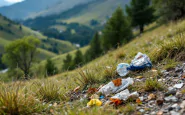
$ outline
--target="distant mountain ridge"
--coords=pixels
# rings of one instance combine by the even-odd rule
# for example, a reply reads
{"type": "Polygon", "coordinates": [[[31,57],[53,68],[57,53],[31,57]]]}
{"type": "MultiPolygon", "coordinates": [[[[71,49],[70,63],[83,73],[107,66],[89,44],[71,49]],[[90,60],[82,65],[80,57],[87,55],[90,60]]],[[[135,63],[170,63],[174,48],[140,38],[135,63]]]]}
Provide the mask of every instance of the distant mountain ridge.
{"type": "Polygon", "coordinates": [[[44,16],[56,13],[59,13],[67,10],[77,5],[82,3],[86,3],[93,0],[25,0],[25,1],[8,6],[0,7],[0,13],[7,17],[11,19],[17,20],[24,19],[28,17],[34,17],[39,15],[40,16],[44,16]]]}
{"type": "Polygon", "coordinates": [[[4,53],[4,49],[6,45],[17,39],[23,38],[25,36],[33,36],[40,39],[41,41],[40,47],[39,50],[40,51],[39,55],[39,59],[46,59],[57,55],[58,54],[62,54],[70,51],[76,49],[76,47],[69,42],[61,40],[57,40],[53,38],[47,38],[47,37],[42,35],[41,33],[30,29],[22,25],[11,20],[0,14],[0,54],[4,53]]]}

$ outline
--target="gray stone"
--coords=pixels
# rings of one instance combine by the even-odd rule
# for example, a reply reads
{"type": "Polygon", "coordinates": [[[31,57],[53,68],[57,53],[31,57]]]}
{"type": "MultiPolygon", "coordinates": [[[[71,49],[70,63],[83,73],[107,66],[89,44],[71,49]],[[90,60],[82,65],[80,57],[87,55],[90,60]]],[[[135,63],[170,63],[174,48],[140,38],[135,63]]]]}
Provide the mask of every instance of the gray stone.
{"type": "Polygon", "coordinates": [[[174,95],[176,95],[176,89],[173,89],[165,93],[165,96],[174,95]]]}
{"type": "Polygon", "coordinates": [[[171,106],[171,107],[175,108],[179,105],[176,103],[171,106]]]}
{"type": "Polygon", "coordinates": [[[183,103],[180,104],[180,107],[184,109],[185,107],[185,100],[181,102],[183,103]]]}
{"type": "Polygon", "coordinates": [[[182,83],[178,84],[176,84],[175,83],[174,88],[178,88],[178,89],[182,88],[184,84],[182,83]]]}
{"type": "Polygon", "coordinates": [[[146,111],[143,109],[138,110],[142,113],[144,113],[146,111]]]}
{"type": "Polygon", "coordinates": [[[181,67],[176,67],[175,70],[175,72],[182,72],[183,70],[183,68],[181,67]]]}
{"type": "Polygon", "coordinates": [[[174,96],[170,96],[163,98],[166,100],[164,101],[171,102],[177,102],[179,100],[174,96]]]}
{"type": "Polygon", "coordinates": [[[170,111],[170,114],[173,115],[180,115],[180,113],[174,111],[170,111]]]}
{"type": "Polygon", "coordinates": [[[179,106],[178,105],[175,109],[177,112],[181,110],[182,108],[179,106]]]}
{"type": "Polygon", "coordinates": [[[154,112],[149,113],[152,115],[156,115],[156,112],[152,111],[154,112]]]}

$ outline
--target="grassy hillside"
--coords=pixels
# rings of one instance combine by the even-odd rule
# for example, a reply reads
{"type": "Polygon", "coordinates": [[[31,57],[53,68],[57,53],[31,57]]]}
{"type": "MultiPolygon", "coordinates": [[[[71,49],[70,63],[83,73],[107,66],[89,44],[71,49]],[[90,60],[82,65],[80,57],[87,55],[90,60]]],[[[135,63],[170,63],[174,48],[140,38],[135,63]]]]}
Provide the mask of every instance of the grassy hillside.
{"type": "MultiPolygon", "coordinates": [[[[109,82],[113,79],[117,78],[115,71],[117,64],[122,63],[129,63],[133,59],[137,52],[141,52],[147,54],[150,58],[152,60],[153,66],[156,69],[157,73],[153,73],[149,70],[142,71],[138,72],[131,72],[128,76],[136,79],[137,76],[143,76],[146,81],[140,82],[136,80],[133,86],[129,87],[129,90],[134,91],[138,91],[144,95],[152,93],[147,91],[141,92],[147,88],[152,88],[150,87],[158,88],[159,84],[162,84],[162,82],[157,80],[163,77],[160,70],[162,70],[174,67],[178,63],[185,60],[183,58],[179,59],[179,56],[184,56],[185,50],[184,46],[185,42],[184,38],[185,36],[185,20],[177,23],[172,23],[168,25],[157,26],[156,24],[150,25],[147,29],[142,35],[138,36],[133,40],[129,43],[115,50],[109,52],[105,55],[91,62],[80,69],[69,72],[62,73],[47,79],[36,79],[24,82],[17,82],[5,84],[1,83],[2,90],[1,95],[10,95],[12,99],[15,97],[19,100],[18,103],[18,107],[24,115],[25,109],[31,113],[62,114],[66,113],[71,114],[81,114],[90,115],[99,113],[100,114],[116,114],[133,112],[137,112],[135,108],[140,106],[135,101],[127,102],[122,106],[118,106],[117,109],[111,105],[107,105],[99,107],[84,108],[88,101],[87,99],[75,100],[76,93],[71,92],[75,87],[79,85],[81,86],[80,91],[88,84],[87,87],[94,87],[98,88],[101,84],[105,84],[109,82]],[[19,105],[20,102],[25,103],[24,106],[19,105]],[[150,78],[156,77],[154,81],[150,78]],[[176,54],[177,55],[173,55],[175,50],[176,54]],[[25,98],[22,101],[22,96],[25,98]],[[151,84],[148,86],[148,82],[151,84]],[[36,97],[37,101],[34,101],[36,97]],[[71,98],[73,100],[71,103],[71,98]],[[147,81],[148,78],[150,81],[147,81]]],[[[12,102],[9,98],[3,98],[2,106],[4,107],[12,106],[5,104],[12,102]]],[[[150,108],[145,111],[149,111],[154,108],[150,108]]],[[[157,94],[158,93],[163,93],[158,90],[157,94]]],[[[11,108],[11,113],[14,108],[11,108]]],[[[60,60],[57,57],[56,60],[60,60]]]]}
{"type": "MultiPolygon", "coordinates": [[[[119,5],[120,7],[124,8],[126,7],[124,6],[130,2],[130,0],[115,0],[117,1],[111,0],[98,0],[95,2],[91,2],[93,3],[88,4],[82,8],[79,12],[66,19],[62,20],[64,19],[59,20],[61,19],[57,20],[60,21],[64,21],[68,23],[77,22],[83,24],[90,25],[90,21],[92,20],[96,20],[102,24],[104,24],[108,18],[110,18],[112,14],[119,5]]],[[[74,8],[73,10],[74,10],[75,13],[75,10],[78,10],[74,8]]]]}
{"type": "Polygon", "coordinates": [[[0,46],[1,48],[0,53],[3,53],[4,51],[4,46],[5,46],[9,43],[16,39],[21,38],[24,36],[30,36],[28,35],[34,36],[42,41],[41,43],[40,50],[41,59],[44,59],[49,58],[57,55],[56,54],[53,49],[55,49],[55,51],[61,51],[56,53],[60,54],[65,53],[75,49],[75,46],[70,43],[70,42],[53,39],[49,38],[49,39],[45,36],[44,36],[40,33],[36,31],[31,30],[31,29],[19,24],[12,21],[5,17],[0,15],[0,46]]]}
{"type": "Polygon", "coordinates": [[[69,0],[71,1],[65,0],[39,0],[39,3],[38,0],[24,0],[23,2],[17,3],[10,6],[5,6],[0,8],[0,13],[1,13],[6,16],[10,18],[11,19],[25,19],[29,17],[34,18],[38,16],[44,16],[48,15],[55,14],[62,12],[74,7],[75,6],[82,3],[86,3],[93,0],[69,0]]]}

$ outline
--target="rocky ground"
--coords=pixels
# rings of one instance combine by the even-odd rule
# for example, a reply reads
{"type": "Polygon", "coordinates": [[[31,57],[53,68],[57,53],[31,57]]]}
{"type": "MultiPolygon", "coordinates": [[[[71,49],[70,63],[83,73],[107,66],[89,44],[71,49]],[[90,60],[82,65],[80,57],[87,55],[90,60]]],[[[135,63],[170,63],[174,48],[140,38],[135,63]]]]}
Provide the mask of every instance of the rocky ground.
{"type": "MultiPolygon", "coordinates": [[[[139,91],[135,90],[138,94],[134,100],[133,103],[137,105],[135,109],[135,113],[137,114],[152,115],[181,115],[185,114],[185,84],[184,86],[185,78],[185,63],[178,65],[174,68],[169,69],[160,71],[161,74],[159,79],[158,77],[158,82],[162,83],[165,88],[165,90],[159,91],[161,90],[151,91],[139,91]]],[[[88,90],[80,91],[78,86],[75,90],[70,93],[70,97],[71,101],[78,100],[82,101],[85,99],[91,100],[92,99],[97,99],[102,102],[101,107],[103,107],[108,104],[113,104],[114,106],[118,106],[118,108],[123,105],[124,107],[124,104],[118,102],[114,103],[110,101],[110,97],[116,94],[114,94],[107,96],[97,93],[99,89],[100,88],[89,88],[88,90]]],[[[138,82],[143,82],[147,79],[146,78],[142,76],[136,76],[138,77],[134,77],[134,84],[138,82]]],[[[87,107],[82,108],[84,109],[91,109],[90,105],[87,107]]],[[[148,70],[150,71],[157,72],[157,70],[148,70]]],[[[119,112],[119,114],[123,114],[125,113],[119,112]]],[[[133,91],[132,91],[128,88],[132,94],[133,91]]],[[[95,103],[92,104],[96,105],[95,103]]]]}

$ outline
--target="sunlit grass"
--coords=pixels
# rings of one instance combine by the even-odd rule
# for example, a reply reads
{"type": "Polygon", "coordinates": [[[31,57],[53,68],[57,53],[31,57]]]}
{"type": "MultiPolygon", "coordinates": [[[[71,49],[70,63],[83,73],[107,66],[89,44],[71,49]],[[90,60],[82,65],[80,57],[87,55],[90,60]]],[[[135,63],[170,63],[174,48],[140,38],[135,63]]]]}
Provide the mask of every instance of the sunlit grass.
{"type": "MultiPolygon", "coordinates": [[[[9,83],[1,85],[0,99],[1,98],[0,104],[1,112],[8,114],[12,111],[17,112],[17,107],[21,114],[28,114],[23,112],[27,109],[29,114],[36,113],[45,112],[49,107],[42,108],[43,102],[49,103],[53,103],[57,102],[58,106],[52,108],[51,112],[54,111],[59,114],[79,114],[83,115],[100,114],[117,114],[125,112],[129,114],[134,112],[135,106],[130,105],[126,105],[124,110],[118,109],[113,108],[112,106],[100,107],[85,108],[87,100],[81,101],[72,103],[67,101],[69,101],[70,96],[65,93],[70,92],[79,85],[85,87],[86,85],[96,87],[109,82],[113,79],[119,77],[116,72],[116,68],[117,64],[122,63],[130,63],[137,53],[138,52],[146,53],[151,58],[153,62],[159,63],[159,66],[161,68],[167,69],[175,66],[177,61],[181,60],[181,58],[185,48],[184,43],[185,45],[184,34],[179,35],[179,32],[172,32],[175,34],[171,34],[169,39],[169,28],[182,28],[181,23],[184,23],[184,21],[177,24],[171,24],[167,26],[161,26],[153,30],[147,31],[142,35],[134,39],[129,43],[123,46],[120,46],[117,50],[113,50],[97,59],[90,62],[81,68],[76,70],[71,71],[62,73],[46,79],[47,80],[39,79],[33,79],[29,81],[24,82],[20,84],[16,84],[13,89],[6,89],[13,84],[9,83]],[[166,67],[160,65],[161,63],[165,63],[166,60],[166,67]],[[155,51],[157,46],[157,52],[155,51]],[[172,54],[175,53],[176,55],[172,54]]],[[[143,82],[137,82],[133,85],[129,87],[129,91],[136,91],[140,92],[144,91],[163,90],[165,89],[164,85],[156,79],[161,75],[159,73],[153,74],[143,71],[139,73],[130,73],[129,76],[135,78],[138,74],[143,76],[146,80],[143,82]]],[[[54,63],[57,63],[58,67],[62,66],[62,61],[65,55],[61,55],[53,58],[54,63]]],[[[41,73],[43,66],[38,66],[40,67],[35,67],[36,71],[35,76],[40,72],[41,73]]]]}

